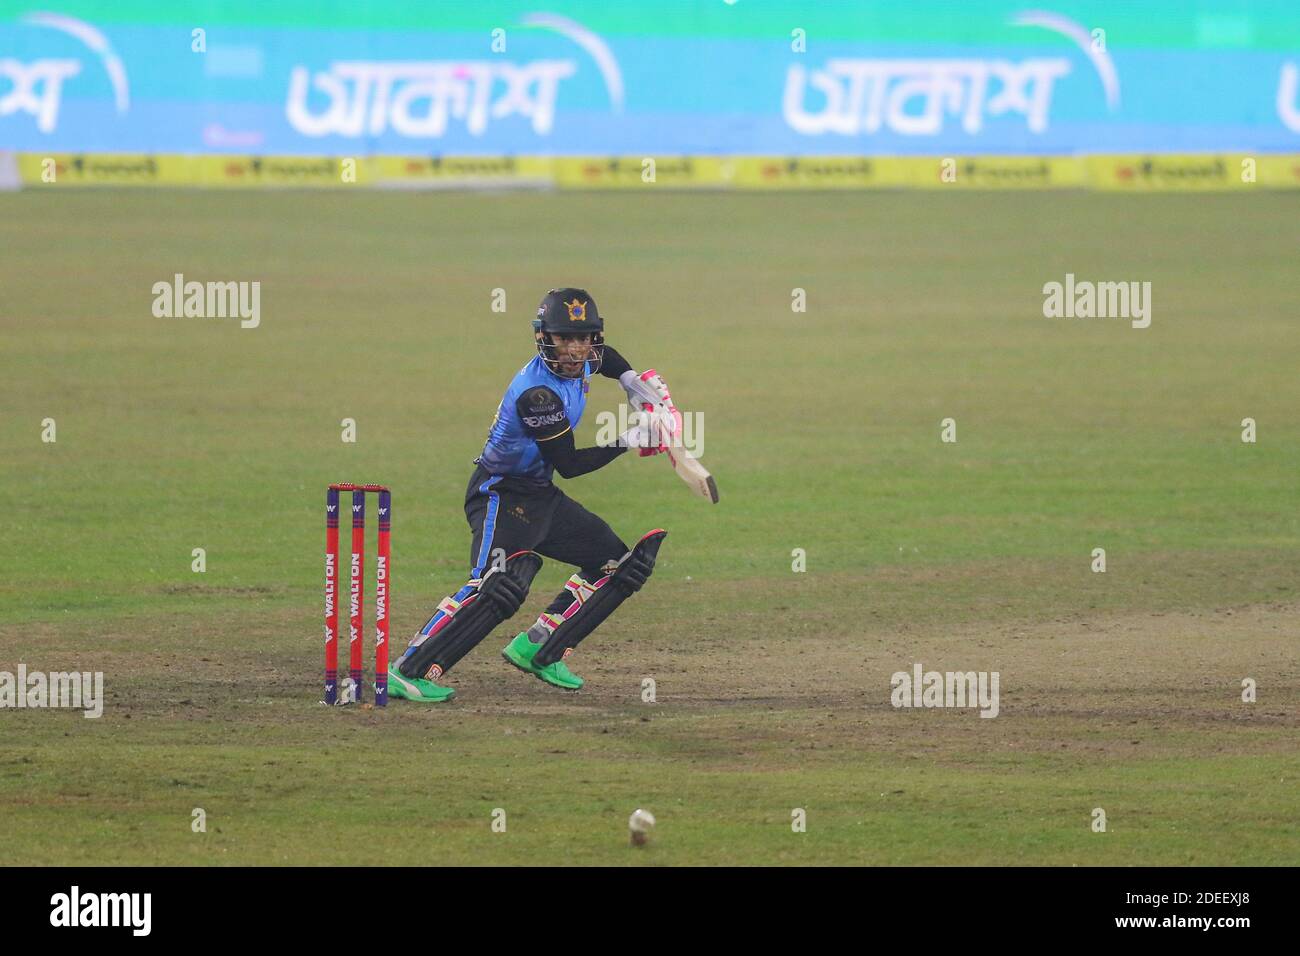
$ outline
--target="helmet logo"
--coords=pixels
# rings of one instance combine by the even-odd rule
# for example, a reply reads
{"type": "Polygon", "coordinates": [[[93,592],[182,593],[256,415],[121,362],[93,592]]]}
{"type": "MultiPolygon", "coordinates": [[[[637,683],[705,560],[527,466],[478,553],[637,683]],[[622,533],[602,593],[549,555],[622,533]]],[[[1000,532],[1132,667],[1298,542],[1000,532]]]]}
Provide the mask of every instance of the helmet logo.
{"type": "Polygon", "coordinates": [[[586,303],[581,301],[575,297],[573,301],[565,303],[570,321],[578,322],[583,321],[586,317],[585,309],[586,303]]]}

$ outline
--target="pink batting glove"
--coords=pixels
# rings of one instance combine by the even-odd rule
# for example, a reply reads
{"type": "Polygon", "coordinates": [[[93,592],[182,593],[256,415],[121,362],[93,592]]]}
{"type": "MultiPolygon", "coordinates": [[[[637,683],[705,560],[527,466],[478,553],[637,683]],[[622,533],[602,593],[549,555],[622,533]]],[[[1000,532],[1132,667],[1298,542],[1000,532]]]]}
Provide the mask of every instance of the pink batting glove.
{"type": "Polygon", "coordinates": [[[655,369],[649,369],[639,376],[640,380],[652,389],[659,397],[661,403],[672,408],[673,404],[670,393],[661,375],[655,369]]]}
{"type": "MultiPolygon", "coordinates": [[[[680,438],[682,431],[682,415],[674,406],[668,406],[666,410],[671,416],[672,422],[672,432],[667,441],[663,441],[665,434],[668,430],[667,423],[659,422],[657,432],[661,440],[659,446],[639,449],[639,456],[644,457],[658,454],[667,450],[667,444],[681,444],[680,438]]],[[[643,403],[643,410],[652,415],[656,408],[648,403],[643,403]]],[[[664,410],[660,409],[661,415],[664,410]]]]}

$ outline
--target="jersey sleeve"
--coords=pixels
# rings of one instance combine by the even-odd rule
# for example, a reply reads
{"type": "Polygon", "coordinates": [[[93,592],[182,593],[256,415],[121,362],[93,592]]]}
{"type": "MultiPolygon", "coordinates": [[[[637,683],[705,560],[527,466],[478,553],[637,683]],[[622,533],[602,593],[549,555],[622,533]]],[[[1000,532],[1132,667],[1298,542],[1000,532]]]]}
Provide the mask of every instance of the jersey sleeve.
{"type": "Polygon", "coordinates": [[[566,479],[580,476],[599,469],[627,451],[626,447],[612,446],[596,446],[580,449],[576,448],[572,430],[558,436],[552,441],[542,442],[539,446],[543,459],[554,467],[566,479]]]}
{"type": "Polygon", "coordinates": [[[618,380],[623,373],[631,370],[631,366],[623,356],[607,344],[604,348],[603,360],[599,372],[601,376],[618,380]]]}
{"type": "Polygon", "coordinates": [[[516,401],[516,408],[524,430],[528,437],[538,442],[550,441],[571,430],[571,425],[561,399],[554,391],[542,385],[538,385],[525,390],[516,401]]]}

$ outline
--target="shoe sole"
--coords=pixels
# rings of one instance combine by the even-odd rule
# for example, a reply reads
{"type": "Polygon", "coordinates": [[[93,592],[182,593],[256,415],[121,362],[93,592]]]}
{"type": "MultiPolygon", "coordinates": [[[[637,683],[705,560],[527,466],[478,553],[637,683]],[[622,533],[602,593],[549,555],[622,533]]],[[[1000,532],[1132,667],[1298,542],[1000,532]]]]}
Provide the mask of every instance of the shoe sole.
{"type": "Polygon", "coordinates": [[[511,656],[510,648],[508,647],[502,651],[502,656],[506,661],[519,670],[534,677],[551,686],[565,690],[580,690],[582,685],[572,686],[555,683],[545,678],[535,669],[527,664],[520,661],[511,656]]]}

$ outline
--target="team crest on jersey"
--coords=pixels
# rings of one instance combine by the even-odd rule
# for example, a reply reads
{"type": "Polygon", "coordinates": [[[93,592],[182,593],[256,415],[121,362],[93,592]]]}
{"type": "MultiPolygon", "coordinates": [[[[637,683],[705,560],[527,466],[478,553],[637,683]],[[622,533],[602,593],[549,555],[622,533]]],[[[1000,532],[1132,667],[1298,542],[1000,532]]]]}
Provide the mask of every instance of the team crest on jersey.
{"type": "Polygon", "coordinates": [[[573,301],[565,303],[570,321],[579,322],[585,320],[586,316],[586,303],[576,298],[573,301]]]}

